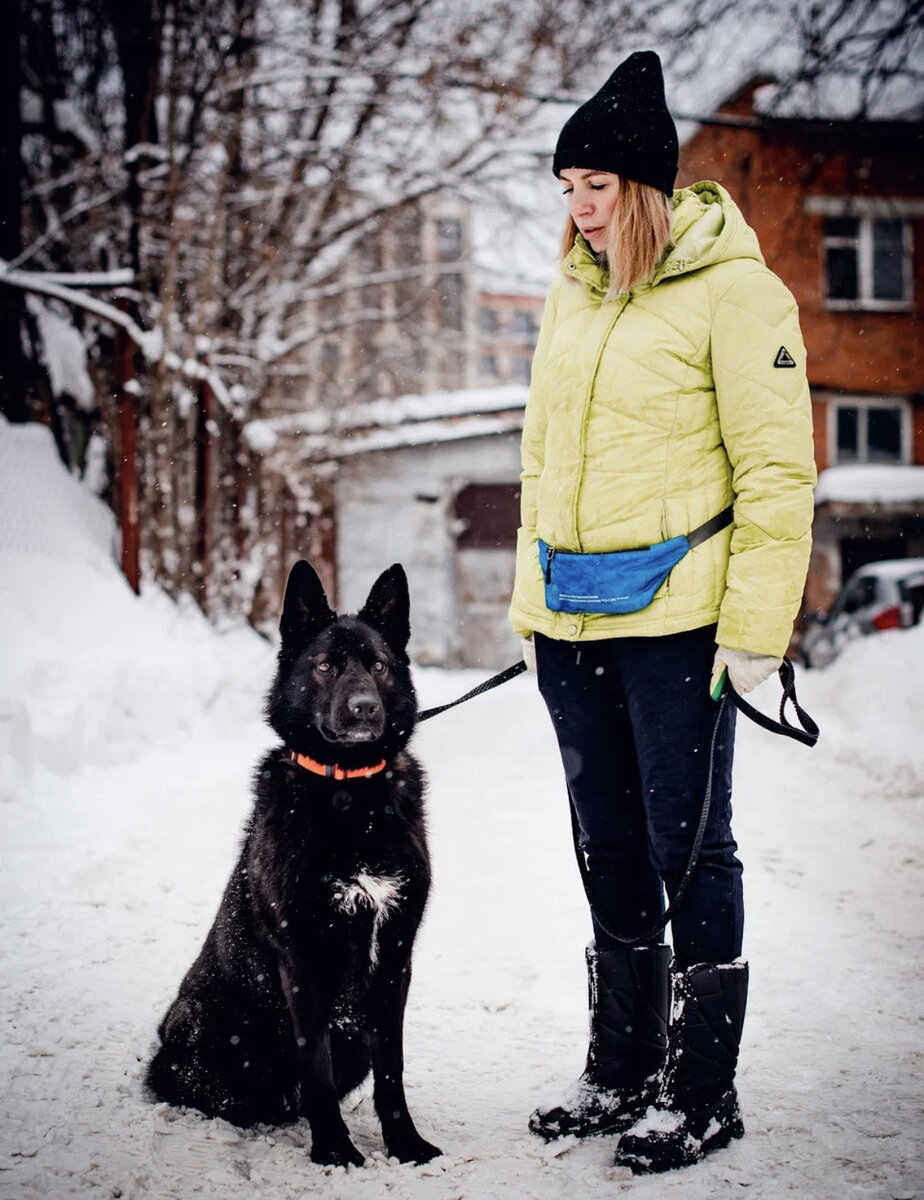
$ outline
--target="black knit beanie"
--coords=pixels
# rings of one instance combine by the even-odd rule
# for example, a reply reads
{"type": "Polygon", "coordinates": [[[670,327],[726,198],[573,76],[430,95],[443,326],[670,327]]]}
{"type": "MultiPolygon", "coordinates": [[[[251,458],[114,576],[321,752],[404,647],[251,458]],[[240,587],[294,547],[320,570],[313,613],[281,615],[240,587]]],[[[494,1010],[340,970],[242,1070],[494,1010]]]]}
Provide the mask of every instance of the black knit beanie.
{"type": "Polygon", "coordinates": [[[553,171],[557,177],[562,170],[572,168],[610,172],[654,187],[671,196],[678,167],[678,140],[675,126],[666,104],[660,59],[654,51],[635,52],[619,65],[601,89],[572,115],[561,130],[553,160],[553,171]]]}

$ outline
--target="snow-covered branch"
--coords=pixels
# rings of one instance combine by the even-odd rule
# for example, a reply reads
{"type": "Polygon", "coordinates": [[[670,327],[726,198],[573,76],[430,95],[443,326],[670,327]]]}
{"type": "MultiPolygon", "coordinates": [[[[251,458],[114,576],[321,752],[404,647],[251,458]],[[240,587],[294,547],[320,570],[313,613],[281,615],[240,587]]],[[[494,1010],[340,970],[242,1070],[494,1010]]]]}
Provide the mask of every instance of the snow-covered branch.
{"type": "MultiPolygon", "coordinates": [[[[164,360],[168,366],[177,366],[176,355],[165,356],[162,332],[159,328],[144,331],[129,315],[113,304],[100,300],[74,287],[66,286],[55,279],[84,280],[84,286],[116,285],[131,282],[134,274],[128,269],[104,273],[92,273],[56,276],[6,269],[0,264],[0,283],[33,294],[48,296],[85,311],[122,329],[142,352],[147,362],[152,364],[164,360]]],[[[219,372],[212,366],[197,359],[190,358],[182,361],[182,371],[187,377],[207,381],[220,404],[230,411],[233,406],[229,389],[219,372]]]]}
{"type": "Polygon", "coordinates": [[[19,289],[25,292],[48,296],[88,312],[121,328],[141,350],[148,362],[154,362],[160,359],[163,351],[163,341],[160,330],[145,331],[126,313],[114,305],[100,300],[81,291],[51,280],[41,273],[13,270],[0,267],[0,284],[19,289]]]}
{"type": "Polygon", "coordinates": [[[109,271],[91,272],[19,272],[20,276],[27,278],[39,278],[47,282],[72,287],[119,287],[132,285],[136,279],[134,271],[130,268],[118,268],[109,271]]]}

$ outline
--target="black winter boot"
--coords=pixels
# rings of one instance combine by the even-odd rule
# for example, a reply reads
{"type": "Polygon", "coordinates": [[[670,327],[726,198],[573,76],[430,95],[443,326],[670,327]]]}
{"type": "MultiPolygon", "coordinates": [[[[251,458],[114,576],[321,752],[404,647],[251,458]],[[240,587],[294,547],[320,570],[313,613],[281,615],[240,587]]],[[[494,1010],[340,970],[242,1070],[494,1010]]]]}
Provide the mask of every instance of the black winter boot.
{"type": "Polygon", "coordinates": [[[657,1104],[618,1140],[615,1165],[628,1165],[635,1174],[658,1172],[689,1165],[744,1134],[734,1082],[745,1012],[748,982],[747,963],[697,965],[677,976],[670,1053],[663,1091],[657,1104]]]}
{"type": "Polygon", "coordinates": [[[529,1122],[530,1130],[548,1140],[566,1136],[584,1137],[625,1130],[654,1102],[660,1087],[662,1070],[667,1060],[667,1026],[670,986],[670,948],[665,945],[598,951],[593,945],[587,948],[590,1021],[590,1040],[585,1070],[567,1096],[555,1107],[534,1111],[529,1122]]]}

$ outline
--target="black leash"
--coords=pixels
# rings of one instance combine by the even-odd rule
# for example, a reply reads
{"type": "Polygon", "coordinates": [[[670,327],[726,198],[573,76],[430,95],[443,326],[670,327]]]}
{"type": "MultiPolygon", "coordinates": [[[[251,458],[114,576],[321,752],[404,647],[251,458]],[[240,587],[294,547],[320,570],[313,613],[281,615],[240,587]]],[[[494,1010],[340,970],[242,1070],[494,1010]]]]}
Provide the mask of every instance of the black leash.
{"type": "Polygon", "coordinates": [[[573,842],[583,887],[595,921],[609,938],[628,947],[651,942],[665,928],[674,914],[688,887],[697,866],[711,807],[714,771],[714,758],[718,732],[727,701],[727,694],[723,694],[718,703],[718,709],[710,743],[708,776],[703,803],[690,855],[681,881],[674,896],[658,921],[643,933],[631,938],[612,932],[594,911],[590,885],[590,875],[585,857],[580,845],[580,829],[574,804],[569,789],[568,794],[570,807],[573,842]]]}
{"type": "Polygon", "coordinates": [[[810,747],[815,745],[819,736],[819,727],[798,703],[795,687],[795,670],[791,661],[785,656],[779,669],[779,675],[783,690],[779,713],[780,720],[777,722],[755,709],[736,692],[727,681],[724,695],[728,695],[734,705],[751,720],[768,731],[790,737],[810,747]],[[794,726],[787,718],[785,712],[787,703],[791,703],[798,718],[801,728],[794,726]]]}
{"type": "MultiPolygon", "coordinates": [[[[684,895],[695,872],[704,838],[712,801],[715,751],[720,724],[728,701],[757,724],[768,731],[791,737],[805,745],[814,746],[819,738],[819,727],[798,703],[795,688],[795,672],[792,662],[785,656],[778,672],[783,688],[779,723],[761,713],[744,700],[733,688],[727,678],[718,703],[718,708],[710,742],[708,776],[702,808],[690,855],[681,881],[672,899],[659,920],[649,929],[632,938],[612,932],[594,912],[595,921],[607,936],[620,944],[632,946],[650,942],[664,929],[671,919],[684,895]],[[785,716],[785,706],[791,702],[802,728],[795,727],[785,716]]],[[[582,882],[589,905],[593,911],[590,887],[590,876],[585,857],[580,845],[580,829],[574,803],[568,791],[574,849],[582,882]]]]}
{"type": "MultiPolygon", "coordinates": [[[[778,722],[758,711],[734,690],[727,678],[718,701],[718,708],[710,742],[708,776],[702,807],[688,862],[676,892],[658,922],[641,934],[631,938],[614,933],[595,915],[595,920],[606,935],[616,942],[629,946],[650,942],[667,926],[687,890],[698,863],[712,802],[715,752],[720,725],[728,701],[757,724],[768,731],[790,737],[810,747],[815,745],[819,736],[818,726],[798,702],[795,687],[795,672],[792,662],[785,656],[778,671],[784,693],[780,705],[778,722]],[[791,702],[800,726],[793,725],[786,717],[785,708],[791,702]]],[[[428,709],[419,714],[418,722],[424,721],[497,687],[523,673],[527,668],[525,662],[518,661],[459,698],[446,704],[428,709]]],[[[568,791],[574,849],[585,893],[592,910],[589,870],[580,843],[580,830],[575,807],[568,791]]]]}
{"type": "Polygon", "coordinates": [[[505,683],[526,671],[527,667],[525,661],[518,661],[457,699],[446,704],[428,709],[418,715],[418,724],[505,683]]]}

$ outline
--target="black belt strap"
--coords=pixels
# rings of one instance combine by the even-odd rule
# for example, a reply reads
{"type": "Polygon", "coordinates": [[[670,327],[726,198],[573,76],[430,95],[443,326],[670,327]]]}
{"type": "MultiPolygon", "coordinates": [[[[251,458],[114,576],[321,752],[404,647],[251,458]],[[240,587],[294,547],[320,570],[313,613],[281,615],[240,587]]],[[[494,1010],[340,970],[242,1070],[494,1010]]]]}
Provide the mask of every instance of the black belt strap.
{"type": "Polygon", "coordinates": [[[687,537],[689,548],[693,549],[732,523],[735,509],[731,505],[689,533],[687,537]]]}

